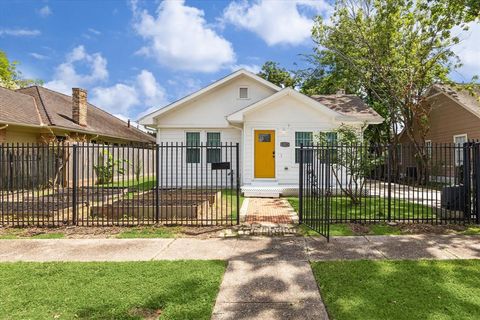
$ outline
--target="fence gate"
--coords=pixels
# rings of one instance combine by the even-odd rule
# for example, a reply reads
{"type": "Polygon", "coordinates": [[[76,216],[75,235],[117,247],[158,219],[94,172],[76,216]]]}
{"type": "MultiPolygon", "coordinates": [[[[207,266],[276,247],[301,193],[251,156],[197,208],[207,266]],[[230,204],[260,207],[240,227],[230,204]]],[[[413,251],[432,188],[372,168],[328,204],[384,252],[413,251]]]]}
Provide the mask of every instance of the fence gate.
{"type": "Polygon", "coordinates": [[[330,222],[330,208],[331,180],[330,156],[332,151],[325,147],[319,146],[301,146],[298,150],[300,160],[299,177],[299,219],[300,223],[305,225],[324,236],[329,240],[330,222]]]}
{"type": "Polygon", "coordinates": [[[466,223],[480,224],[480,142],[469,142],[464,145],[465,160],[464,165],[464,178],[463,178],[466,189],[465,196],[466,200],[465,213],[466,223]]]}

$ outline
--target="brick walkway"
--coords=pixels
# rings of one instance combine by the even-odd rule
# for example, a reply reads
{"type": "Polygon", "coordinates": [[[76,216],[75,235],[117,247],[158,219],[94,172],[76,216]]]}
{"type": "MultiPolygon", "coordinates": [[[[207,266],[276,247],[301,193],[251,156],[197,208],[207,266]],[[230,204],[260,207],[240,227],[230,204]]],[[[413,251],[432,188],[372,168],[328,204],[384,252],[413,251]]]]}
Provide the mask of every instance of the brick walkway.
{"type": "Polygon", "coordinates": [[[285,199],[279,198],[249,198],[248,206],[246,216],[245,222],[249,224],[266,222],[278,224],[291,224],[298,221],[298,217],[290,205],[285,199]]]}

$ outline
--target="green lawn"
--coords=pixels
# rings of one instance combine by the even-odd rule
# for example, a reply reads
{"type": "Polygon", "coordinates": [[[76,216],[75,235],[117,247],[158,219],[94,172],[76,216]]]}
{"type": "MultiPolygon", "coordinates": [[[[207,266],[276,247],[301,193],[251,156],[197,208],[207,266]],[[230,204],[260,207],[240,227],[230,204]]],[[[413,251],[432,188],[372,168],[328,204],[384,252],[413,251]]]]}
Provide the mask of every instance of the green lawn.
{"type": "Polygon", "coordinates": [[[50,232],[35,234],[25,234],[26,229],[20,228],[10,228],[5,231],[3,231],[0,235],[0,239],[60,239],[65,237],[65,236],[62,232],[48,233],[50,232]]]}
{"type": "Polygon", "coordinates": [[[224,203],[228,203],[228,204],[232,203],[231,214],[232,212],[231,219],[234,221],[236,221],[238,215],[244,200],[244,198],[241,194],[241,192],[239,192],[239,203],[240,207],[238,209],[237,207],[236,200],[237,198],[235,189],[225,189],[223,190],[222,191],[222,196],[224,203]]]}
{"type": "Polygon", "coordinates": [[[153,315],[160,312],[160,319],[210,319],[212,310],[226,265],[224,261],[148,261],[150,262],[94,263],[0,263],[0,319],[138,319],[149,318],[154,319],[153,315]]]}
{"type": "MultiPolygon", "coordinates": [[[[373,235],[398,235],[425,232],[422,228],[415,229],[409,228],[407,224],[399,224],[396,226],[383,223],[368,224],[352,223],[332,223],[330,226],[330,236],[373,235]]],[[[480,226],[476,225],[467,225],[463,226],[459,225],[444,225],[442,226],[437,226],[435,233],[472,235],[480,235],[480,226]]],[[[346,198],[338,197],[332,197],[332,203],[335,203],[339,206],[334,210],[343,210],[348,217],[354,216],[354,209],[347,203],[346,198]]],[[[299,225],[299,234],[306,236],[318,236],[319,234],[315,231],[303,225],[299,225]]],[[[289,197],[287,199],[296,212],[298,212],[299,201],[297,197],[289,197]]],[[[403,208],[402,214],[408,214],[408,209],[411,205],[404,203],[404,206],[399,208],[403,208]]],[[[379,204],[377,203],[377,205],[371,208],[378,208],[379,204]]],[[[378,198],[374,200],[378,202],[378,198]]],[[[420,224],[416,224],[415,225],[420,226],[420,224]]],[[[372,198],[370,201],[374,201],[372,198]]]]}
{"type": "Polygon", "coordinates": [[[419,261],[354,261],[312,262],[312,268],[331,319],[341,320],[364,319],[432,319],[478,319],[480,314],[480,260],[465,260],[443,261],[423,260],[419,261]]]}
{"type": "MultiPolygon", "coordinates": [[[[388,215],[388,201],[386,198],[372,197],[363,197],[360,205],[352,205],[350,200],[346,197],[337,196],[329,198],[331,199],[330,207],[331,218],[343,221],[359,220],[384,220],[388,215]]],[[[423,205],[398,199],[392,199],[391,204],[391,214],[392,220],[410,219],[414,218],[421,219],[430,219],[435,218],[431,208],[423,205]]],[[[287,200],[298,213],[299,201],[298,197],[289,197],[287,200]]]]}

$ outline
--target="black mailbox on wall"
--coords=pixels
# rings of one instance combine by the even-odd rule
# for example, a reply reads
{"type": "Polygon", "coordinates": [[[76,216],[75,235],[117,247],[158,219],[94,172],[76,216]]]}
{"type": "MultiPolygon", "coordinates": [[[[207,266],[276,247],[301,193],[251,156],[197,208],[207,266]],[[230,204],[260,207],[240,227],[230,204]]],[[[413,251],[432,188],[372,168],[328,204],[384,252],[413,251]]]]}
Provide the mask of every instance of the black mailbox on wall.
{"type": "Polygon", "coordinates": [[[231,167],[230,162],[218,162],[216,163],[212,163],[211,165],[211,169],[214,170],[221,170],[230,169],[231,167]]]}

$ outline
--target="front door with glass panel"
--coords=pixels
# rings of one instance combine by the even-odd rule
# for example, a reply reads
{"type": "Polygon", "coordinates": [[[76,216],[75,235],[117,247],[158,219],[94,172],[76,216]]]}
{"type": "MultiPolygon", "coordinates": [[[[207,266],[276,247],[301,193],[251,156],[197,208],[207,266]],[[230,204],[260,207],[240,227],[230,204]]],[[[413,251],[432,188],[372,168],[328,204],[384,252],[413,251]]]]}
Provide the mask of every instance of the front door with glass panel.
{"type": "Polygon", "coordinates": [[[254,137],[254,178],[275,178],[275,130],[255,130],[254,137]]]}

